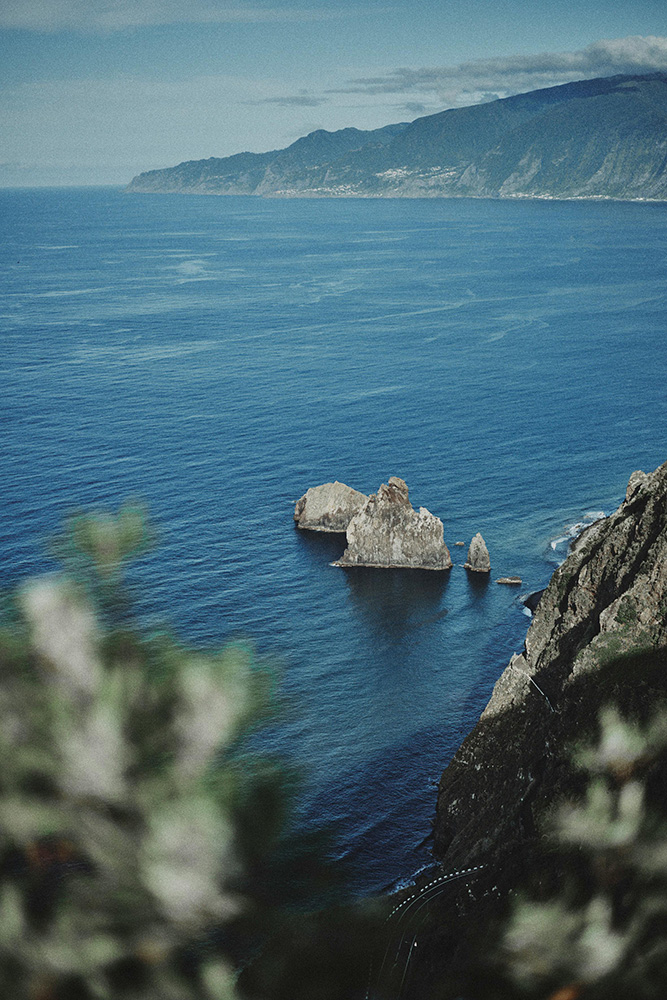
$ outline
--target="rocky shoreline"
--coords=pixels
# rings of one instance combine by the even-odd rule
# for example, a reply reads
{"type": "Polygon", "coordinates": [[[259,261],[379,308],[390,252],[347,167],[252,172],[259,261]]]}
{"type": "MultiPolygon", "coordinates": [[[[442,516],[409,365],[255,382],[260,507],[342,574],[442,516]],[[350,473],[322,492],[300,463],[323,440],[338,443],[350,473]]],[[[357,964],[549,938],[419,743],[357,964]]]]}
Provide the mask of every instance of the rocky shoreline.
{"type": "Polygon", "coordinates": [[[567,723],[589,680],[594,689],[597,673],[614,658],[642,651],[658,651],[667,646],[667,463],[651,474],[633,473],[624,503],[610,516],[593,524],[574,540],[569,556],[553,575],[534,612],[523,652],[514,655],[496,684],[490,700],[473,732],[468,736],[441,778],[434,835],[436,855],[457,865],[470,863],[491,846],[517,836],[517,802],[525,802],[530,787],[530,802],[551,796],[550,771],[559,768],[565,741],[578,735],[567,723]]]}
{"type": "MultiPolygon", "coordinates": [[[[431,908],[431,922],[407,997],[430,996],[433,983],[446,978],[452,985],[436,996],[459,997],[485,949],[492,948],[519,887],[546,897],[557,890],[563,875],[543,839],[544,824],[557,806],[582,792],[581,776],[572,763],[572,747],[597,733],[601,709],[611,702],[630,717],[646,720],[659,705],[667,706],[667,462],[649,475],[637,471],[630,478],[625,500],[612,515],[594,523],[573,541],[568,557],[554,573],[546,590],[533,601],[533,616],[523,651],[511,658],[479,720],[444,771],[439,783],[433,834],[433,852],[445,871],[475,868],[476,878],[460,886],[456,885],[431,908]]],[[[667,774],[658,771],[653,777],[664,801],[667,774]]]]}

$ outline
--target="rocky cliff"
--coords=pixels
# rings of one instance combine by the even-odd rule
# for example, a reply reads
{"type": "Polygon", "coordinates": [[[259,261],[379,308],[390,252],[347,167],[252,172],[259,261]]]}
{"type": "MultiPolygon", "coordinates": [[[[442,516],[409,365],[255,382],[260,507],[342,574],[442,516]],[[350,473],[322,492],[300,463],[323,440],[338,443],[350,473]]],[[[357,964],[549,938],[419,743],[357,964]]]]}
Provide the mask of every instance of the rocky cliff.
{"type": "MultiPolygon", "coordinates": [[[[438,880],[426,880],[425,899],[431,901],[428,922],[408,931],[408,945],[419,932],[419,960],[412,963],[410,988],[400,993],[407,1000],[437,997],[441,1000],[505,999],[518,995],[502,981],[501,941],[520,894],[550,902],[561,895],[565,908],[587,905],[591,874],[581,850],[559,855],[547,834],[561,808],[591,790],[572,758],[576,747],[599,740],[602,708],[613,704],[623,717],[647,724],[659,708],[667,713],[667,463],[650,474],[632,474],[625,500],[615,513],[586,529],[573,543],[567,559],[556,571],[536,608],[523,651],[511,658],[475,728],[462,744],[440,779],[434,828],[434,852],[446,871],[474,868],[473,877],[439,890],[438,880]]],[[[604,839],[600,833],[599,867],[594,870],[607,899],[613,897],[616,914],[632,914],[647,896],[614,868],[613,854],[604,862],[604,839]]],[[[656,988],[591,991],[574,982],[561,991],[544,988],[539,998],[661,997],[665,995],[663,973],[657,973],[656,988]]],[[[644,772],[646,802],[660,822],[667,822],[667,754],[644,772]]],[[[649,975],[651,938],[634,965],[649,975]]],[[[624,750],[617,737],[604,752],[622,757],[624,750]]]]}
{"type": "Polygon", "coordinates": [[[575,783],[568,761],[571,744],[594,726],[600,705],[613,697],[649,703],[651,684],[661,689],[667,675],[667,463],[649,475],[634,473],[630,480],[625,501],[614,514],[593,524],[576,539],[565,562],[556,570],[537,607],[521,653],[513,656],[497,683],[477,726],[464,742],[443,775],[439,787],[435,828],[435,852],[455,868],[520,843],[534,835],[538,819],[560,795],[570,792],[575,783]],[[664,665],[664,674],[652,672],[650,677],[638,667],[640,661],[664,665]],[[614,661],[612,674],[605,668],[614,661]]]}
{"type": "Polygon", "coordinates": [[[449,551],[445,545],[443,523],[422,506],[417,512],[412,508],[406,483],[398,477],[391,477],[387,484],[382,484],[376,494],[371,494],[347,527],[347,547],[337,565],[345,567],[364,566],[442,570],[450,569],[452,565],[449,551]]]}
{"type": "Polygon", "coordinates": [[[431,115],[368,132],[350,128],[331,133],[319,130],[300,139],[285,150],[185,162],[173,167],[139,174],[128,186],[128,192],[183,193],[296,197],[435,197],[667,199],[667,74],[656,73],[639,76],[621,76],[581,81],[431,115]]]}

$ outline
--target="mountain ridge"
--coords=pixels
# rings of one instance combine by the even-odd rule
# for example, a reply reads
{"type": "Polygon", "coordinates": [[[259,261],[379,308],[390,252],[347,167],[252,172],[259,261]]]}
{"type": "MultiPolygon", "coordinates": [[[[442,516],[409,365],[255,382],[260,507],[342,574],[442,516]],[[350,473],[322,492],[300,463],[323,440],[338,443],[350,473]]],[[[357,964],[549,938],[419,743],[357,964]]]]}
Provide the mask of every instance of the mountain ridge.
{"type": "Polygon", "coordinates": [[[243,152],[224,158],[210,157],[136,175],[125,189],[130,193],[176,193],[289,197],[413,197],[576,198],[667,201],[667,73],[652,73],[643,75],[605,77],[546,88],[467,107],[453,109],[372,130],[361,130],[351,127],[333,132],[317,129],[283,149],[260,153],[243,152]]]}

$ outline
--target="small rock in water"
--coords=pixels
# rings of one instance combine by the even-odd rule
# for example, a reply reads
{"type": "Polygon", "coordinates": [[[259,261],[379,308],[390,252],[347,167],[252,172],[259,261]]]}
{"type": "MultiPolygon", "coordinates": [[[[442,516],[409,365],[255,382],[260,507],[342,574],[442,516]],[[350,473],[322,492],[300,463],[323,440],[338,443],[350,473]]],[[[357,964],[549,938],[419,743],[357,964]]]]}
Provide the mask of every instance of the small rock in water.
{"type": "Polygon", "coordinates": [[[462,547],[465,545],[464,541],[457,541],[453,544],[455,544],[455,546],[462,547]]]}
{"type": "Polygon", "coordinates": [[[494,581],[498,584],[513,585],[521,585],[522,581],[521,577],[515,576],[509,577],[502,577],[494,581]]]}
{"type": "Polygon", "coordinates": [[[488,550],[481,534],[478,531],[471,541],[468,551],[467,561],[464,565],[466,569],[475,572],[490,573],[490,559],[488,550]]]}

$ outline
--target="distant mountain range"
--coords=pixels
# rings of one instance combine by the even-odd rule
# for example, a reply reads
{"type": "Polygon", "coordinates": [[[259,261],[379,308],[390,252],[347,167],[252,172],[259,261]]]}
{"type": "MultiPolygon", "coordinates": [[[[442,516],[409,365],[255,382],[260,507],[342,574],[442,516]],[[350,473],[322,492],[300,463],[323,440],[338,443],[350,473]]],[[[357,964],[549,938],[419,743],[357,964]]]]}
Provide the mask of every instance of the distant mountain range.
{"type": "Polygon", "coordinates": [[[127,187],[128,192],[180,193],[285,197],[476,197],[509,198],[598,198],[667,200],[667,73],[636,76],[618,76],[572,83],[440,113],[370,131],[347,128],[336,132],[314,131],[283,150],[185,162],[174,167],[138,174],[127,187]]]}

